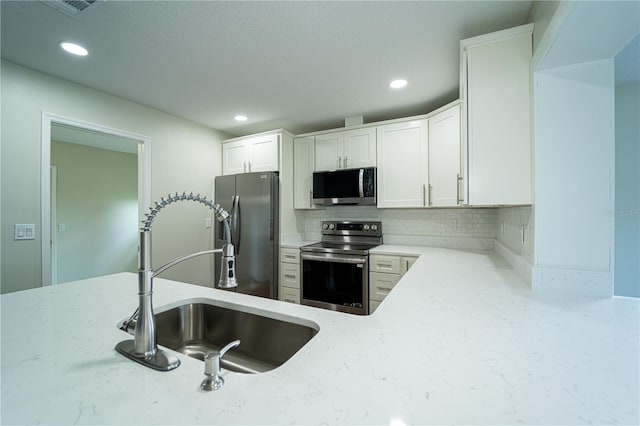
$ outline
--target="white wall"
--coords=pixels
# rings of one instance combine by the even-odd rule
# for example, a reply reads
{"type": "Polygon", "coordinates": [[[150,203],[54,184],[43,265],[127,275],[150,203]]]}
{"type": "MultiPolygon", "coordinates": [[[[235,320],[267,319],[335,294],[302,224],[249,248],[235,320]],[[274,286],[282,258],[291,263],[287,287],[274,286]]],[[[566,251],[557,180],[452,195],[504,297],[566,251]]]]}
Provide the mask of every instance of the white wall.
{"type": "Polygon", "coordinates": [[[535,198],[534,213],[535,231],[533,289],[538,292],[557,292],[605,297],[613,295],[614,216],[614,172],[615,130],[614,87],[615,81],[614,58],[640,31],[640,3],[620,1],[595,2],[563,1],[556,5],[545,5],[535,14],[541,21],[540,27],[536,26],[538,44],[532,62],[534,77],[534,182],[535,198]],[[547,19],[552,10],[553,16],[547,19]]]}
{"type": "MultiPolygon", "coordinates": [[[[214,176],[221,174],[221,151],[220,142],[226,135],[201,125],[116,97],[10,63],[2,60],[1,68],[2,176],[1,180],[2,214],[2,293],[41,286],[40,195],[40,134],[41,111],[45,111],[146,136],[151,139],[152,171],[152,200],[170,192],[191,191],[212,197],[214,176]],[[14,241],[12,232],[14,223],[37,223],[36,241],[14,241]]],[[[211,217],[210,211],[199,205],[182,203],[168,208],[160,213],[153,229],[153,259],[155,266],[180,255],[209,248],[212,242],[211,230],[203,228],[205,217],[211,217]]],[[[165,277],[205,285],[212,285],[212,260],[205,257],[183,264],[165,273],[165,277]]],[[[87,237],[87,244],[91,245],[91,238],[87,237]]]]}
{"type": "Polygon", "coordinates": [[[538,0],[533,2],[527,22],[534,22],[535,26],[533,36],[533,50],[535,51],[538,47],[544,34],[548,27],[561,1],[549,0],[542,1],[538,0]]]}
{"type": "Polygon", "coordinates": [[[535,121],[535,220],[534,291],[566,291],[605,296],[612,294],[612,279],[613,219],[610,213],[613,208],[614,122],[614,63],[612,58],[545,70],[536,74],[535,121]]]}
{"type": "Polygon", "coordinates": [[[616,165],[615,190],[615,242],[614,291],[616,295],[640,297],[640,83],[616,86],[616,148],[615,161],[616,165]]]}
{"type": "Polygon", "coordinates": [[[136,272],[137,266],[138,232],[137,155],[64,142],[51,141],[51,163],[57,167],[56,223],[65,225],[61,231],[54,225],[51,233],[56,233],[57,259],[57,282],[61,283],[120,272],[136,272]],[[87,248],[87,236],[91,237],[93,243],[87,248]]]}

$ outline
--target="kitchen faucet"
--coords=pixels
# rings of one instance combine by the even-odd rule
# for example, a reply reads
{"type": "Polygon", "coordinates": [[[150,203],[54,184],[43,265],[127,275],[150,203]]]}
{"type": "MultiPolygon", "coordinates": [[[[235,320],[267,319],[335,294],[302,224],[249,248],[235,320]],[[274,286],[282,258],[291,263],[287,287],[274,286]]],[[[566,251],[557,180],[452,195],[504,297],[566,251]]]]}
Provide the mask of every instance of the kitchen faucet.
{"type": "MultiPolygon", "coordinates": [[[[217,287],[224,289],[236,287],[234,250],[231,240],[229,221],[229,213],[219,205],[204,197],[183,192],[182,194],[168,195],[166,200],[163,196],[160,202],[155,202],[155,206],[149,208],[150,212],[145,214],[145,219],[140,230],[139,265],[138,275],[139,293],[139,303],[133,340],[126,340],[117,344],[115,349],[120,353],[128,358],[153,369],[164,371],[172,370],[178,367],[180,363],[178,358],[157,348],[156,327],[152,304],[153,284],[153,278],[168,269],[188,259],[207,254],[222,253],[222,265],[220,278],[217,287]],[[208,250],[194,253],[177,258],[154,270],[151,266],[151,225],[159,211],[168,205],[179,201],[194,201],[205,205],[214,211],[218,220],[224,224],[226,243],[221,249],[208,250]]],[[[122,328],[126,330],[136,314],[135,312],[129,320],[123,323],[122,328]]]]}

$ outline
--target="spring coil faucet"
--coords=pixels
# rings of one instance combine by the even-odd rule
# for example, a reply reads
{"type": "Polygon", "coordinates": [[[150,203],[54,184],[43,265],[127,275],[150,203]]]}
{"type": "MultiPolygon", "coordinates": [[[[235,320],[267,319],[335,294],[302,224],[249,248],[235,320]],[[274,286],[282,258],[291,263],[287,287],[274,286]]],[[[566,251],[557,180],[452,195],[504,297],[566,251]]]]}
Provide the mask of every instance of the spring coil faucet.
{"type": "MultiPolygon", "coordinates": [[[[135,328],[134,339],[122,341],[116,345],[116,350],[123,355],[137,362],[156,370],[167,371],[178,367],[180,363],[178,358],[159,349],[157,345],[156,327],[152,304],[153,284],[153,278],[168,269],[188,259],[207,254],[222,253],[222,265],[220,278],[216,287],[225,289],[237,287],[235,276],[235,269],[234,248],[232,244],[229,222],[229,213],[218,204],[214,203],[205,196],[182,193],[168,194],[166,199],[162,196],[160,202],[155,202],[155,206],[149,208],[150,212],[145,214],[140,231],[139,263],[138,278],[139,290],[138,294],[139,303],[135,328]],[[226,243],[222,248],[198,252],[177,258],[171,261],[155,270],[151,268],[151,226],[156,216],[164,207],[179,201],[192,201],[200,203],[210,208],[215,212],[217,220],[224,223],[226,243]]],[[[128,322],[123,323],[124,328],[128,327],[128,322]]]]}

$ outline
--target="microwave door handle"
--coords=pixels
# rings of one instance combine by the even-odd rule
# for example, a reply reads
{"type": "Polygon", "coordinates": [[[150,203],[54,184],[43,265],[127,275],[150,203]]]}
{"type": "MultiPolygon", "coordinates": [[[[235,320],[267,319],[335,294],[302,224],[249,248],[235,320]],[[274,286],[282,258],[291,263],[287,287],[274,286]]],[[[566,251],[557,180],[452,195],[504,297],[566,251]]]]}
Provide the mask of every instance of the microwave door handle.
{"type": "Polygon", "coordinates": [[[360,198],[363,198],[364,196],[364,170],[362,167],[359,171],[359,194],[360,198]]]}

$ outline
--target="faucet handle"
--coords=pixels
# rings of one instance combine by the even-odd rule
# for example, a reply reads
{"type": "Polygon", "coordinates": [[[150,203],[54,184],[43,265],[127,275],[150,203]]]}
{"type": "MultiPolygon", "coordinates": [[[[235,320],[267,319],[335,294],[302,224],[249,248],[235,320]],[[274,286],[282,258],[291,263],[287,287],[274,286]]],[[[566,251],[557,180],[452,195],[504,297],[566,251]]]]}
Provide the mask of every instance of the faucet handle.
{"type": "Polygon", "coordinates": [[[201,384],[201,389],[206,391],[219,390],[224,384],[224,380],[220,375],[220,361],[226,352],[233,348],[238,346],[241,342],[240,340],[234,340],[218,351],[213,351],[206,354],[204,361],[204,370],[205,378],[201,384]]]}

